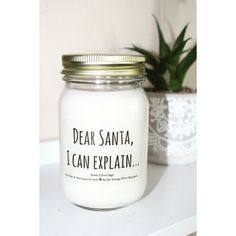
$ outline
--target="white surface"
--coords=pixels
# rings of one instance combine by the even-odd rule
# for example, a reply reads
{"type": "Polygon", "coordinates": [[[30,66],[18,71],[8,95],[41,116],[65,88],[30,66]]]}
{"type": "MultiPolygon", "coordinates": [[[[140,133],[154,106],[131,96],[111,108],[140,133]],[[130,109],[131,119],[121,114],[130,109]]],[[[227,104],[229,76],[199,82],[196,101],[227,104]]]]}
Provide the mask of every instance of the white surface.
{"type": "Polygon", "coordinates": [[[59,174],[59,158],[58,141],[42,143],[40,149],[41,157],[40,180],[40,206],[41,210],[40,219],[41,236],[76,236],[80,235],[85,236],[143,236],[149,235],[154,236],[183,236],[196,231],[196,180],[195,165],[179,167],[170,167],[148,164],[148,184],[145,194],[141,200],[129,206],[115,210],[105,211],[94,211],[81,208],[74,205],[67,200],[64,196],[61,189],[59,174]]]}
{"type": "MultiPolygon", "coordinates": [[[[152,16],[153,13],[158,17],[168,42],[173,42],[173,40],[187,22],[190,22],[187,33],[186,38],[190,37],[194,39],[192,42],[188,42],[188,46],[194,43],[196,36],[196,0],[180,0],[176,1],[170,0],[101,0],[97,1],[89,0],[41,0],[40,3],[40,139],[44,140],[58,137],[58,100],[64,83],[61,79],[60,71],[62,70],[61,61],[61,55],[68,53],[90,52],[117,53],[132,53],[123,49],[133,43],[151,50],[158,50],[158,38],[155,23],[152,16]]],[[[188,72],[184,83],[189,86],[196,87],[196,67],[194,64],[188,72]]]]}

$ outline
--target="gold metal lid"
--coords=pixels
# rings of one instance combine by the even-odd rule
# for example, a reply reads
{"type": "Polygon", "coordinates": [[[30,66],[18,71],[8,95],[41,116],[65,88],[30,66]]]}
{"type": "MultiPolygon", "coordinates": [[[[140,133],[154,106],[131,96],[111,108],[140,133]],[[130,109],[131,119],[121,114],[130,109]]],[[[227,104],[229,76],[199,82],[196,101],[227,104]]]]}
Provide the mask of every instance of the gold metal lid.
{"type": "Polygon", "coordinates": [[[64,68],[61,73],[66,76],[79,77],[87,77],[91,76],[102,77],[117,77],[121,76],[128,77],[139,77],[139,78],[144,76],[144,69],[145,57],[140,55],[108,54],[74,54],[76,55],[70,54],[72,55],[62,55],[62,63],[64,68]]]}

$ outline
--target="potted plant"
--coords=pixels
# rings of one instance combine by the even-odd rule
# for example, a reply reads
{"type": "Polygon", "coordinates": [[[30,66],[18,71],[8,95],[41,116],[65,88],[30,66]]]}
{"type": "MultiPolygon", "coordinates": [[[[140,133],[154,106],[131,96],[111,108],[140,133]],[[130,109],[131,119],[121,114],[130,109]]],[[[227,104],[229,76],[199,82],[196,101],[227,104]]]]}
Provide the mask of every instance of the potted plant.
{"type": "Polygon", "coordinates": [[[150,81],[154,88],[146,90],[150,105],[149,116],[149,145],[148,149],[149,155],[149,161],[160,164],[177,165],[182,165],[194,162],[196,158],[196,93],[191,90],[183,87],[183,83],[187,71],[196,60],[196,43],[191,49],[185,50],[186,43],[191,39],[189,38],[185,39],[185,35],[188,25],[184,27],[175,40],[172,47],[167,44],[157,19],[154,15],[159,38],[159,55],[139,47],[133,45],[127,49],[137,52],[145,56],[146,60],[145,70],[147,79],[150,81]]]}

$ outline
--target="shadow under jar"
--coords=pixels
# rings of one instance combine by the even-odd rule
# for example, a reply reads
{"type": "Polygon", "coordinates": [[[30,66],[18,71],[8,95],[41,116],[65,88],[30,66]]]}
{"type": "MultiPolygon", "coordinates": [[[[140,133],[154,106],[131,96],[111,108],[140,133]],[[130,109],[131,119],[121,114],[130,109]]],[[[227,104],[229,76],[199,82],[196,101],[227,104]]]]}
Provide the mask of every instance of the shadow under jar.
{"type": "Polygon", "coordinates": [[[89,208],[104,209],[121,207],[129,204],[141,198],[145,190],[146,184],[148,132],[148,101],[142,86],[144,75],[144,57],[140,56],[130,55],[82,54],[80,55],[63,55],[62,58],[64,68],[62,72],[64,75],[65,87],[61,95],[59,116],[60,126],[60,157],[62,186],[65,194],[70,201],[78,205],[89,208]]]}

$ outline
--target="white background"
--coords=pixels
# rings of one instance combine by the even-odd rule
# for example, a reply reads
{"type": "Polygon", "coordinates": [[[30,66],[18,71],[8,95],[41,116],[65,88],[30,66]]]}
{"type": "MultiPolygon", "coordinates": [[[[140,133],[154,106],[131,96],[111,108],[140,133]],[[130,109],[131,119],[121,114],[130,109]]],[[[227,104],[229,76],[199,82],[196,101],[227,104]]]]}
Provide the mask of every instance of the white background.
{"type": "MultiPolygon", "coordinates": [[[[90,0],[41,0],[40,5],[40,139],[44,140],[58,138],[58,103],[60,94],[64,85],[60,73],[62,69],[61,62],[61,55],[68,53],[126,53],[132,53],[122,48],[129,46],[133,43],[137,45],[151,50],[158,51],[158,37],[155,22],[151,14],[155,14],[159,20],[168,42],[171,43],[187,22],[189,26],[186,36],[194,39],[186,45],[190,47],[195,43],[196,33],[196,0],[90,0]]],[[[196,65],[193,65],[186,76],[185,85],[196,88],[196,65]]]]}

